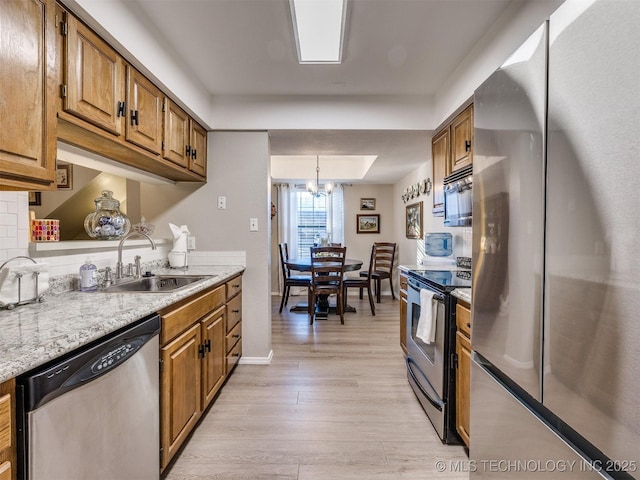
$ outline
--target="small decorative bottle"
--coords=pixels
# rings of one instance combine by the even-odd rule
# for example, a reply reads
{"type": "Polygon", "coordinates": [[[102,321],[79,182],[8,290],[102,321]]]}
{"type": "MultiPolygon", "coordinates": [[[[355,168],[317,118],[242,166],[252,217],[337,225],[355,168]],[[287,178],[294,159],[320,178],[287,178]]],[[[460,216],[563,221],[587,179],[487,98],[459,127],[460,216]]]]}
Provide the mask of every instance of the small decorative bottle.
{"type": "Polygon", "coordinates": [[[80,291],[86,292],[97,291],[97,269],[95,265],[91,263],[90,259],[87,258],[84,265],[80,266],[79,279],[79,283],[80,291]]]}

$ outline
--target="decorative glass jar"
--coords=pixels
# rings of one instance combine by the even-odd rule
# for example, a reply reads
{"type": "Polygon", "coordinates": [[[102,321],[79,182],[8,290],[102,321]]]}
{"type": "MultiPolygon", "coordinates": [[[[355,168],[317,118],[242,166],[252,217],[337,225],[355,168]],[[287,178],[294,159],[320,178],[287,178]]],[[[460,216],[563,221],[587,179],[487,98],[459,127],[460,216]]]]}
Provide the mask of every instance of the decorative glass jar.
{"type": "Polygon", "coordinates": [[[101,197],[95,199],[96,211],[88,215],[85,220],[84,225],[86,231],[91,238],[106,240],[112,240],[119,239],[124,236],[130,231],[131,225],[130,221],[120,210],[120,202],[112,197],[113,192],[106,190],[101,192],[101,197]]]}

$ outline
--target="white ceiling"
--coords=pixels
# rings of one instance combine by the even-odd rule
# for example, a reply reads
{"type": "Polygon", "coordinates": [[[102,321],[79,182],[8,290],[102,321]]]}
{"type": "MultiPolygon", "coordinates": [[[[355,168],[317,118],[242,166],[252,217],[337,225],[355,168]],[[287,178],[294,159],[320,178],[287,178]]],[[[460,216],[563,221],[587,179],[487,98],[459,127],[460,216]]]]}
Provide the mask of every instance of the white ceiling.
{"type": "MultiPolygon", "coordinates": [[[[158,42],[185,66],[213,96],[251,96],[262,95],[295,96],[323,96],[334,99],[343,96],[433,96],[441,89],[468,53],[514,0],[349,0],[345,46],[342,65],[298,65],[293,37],[288,0],[130,0],[127,7],[156,34],[158,42]]],[[[429,159],[429,131],[388,130],[382,131],[352,130],[333,131],[319,130],[270,130],[272,154],[376,154],[378,158],[364,180],[371,183],[393,183],[429,159]]]]}

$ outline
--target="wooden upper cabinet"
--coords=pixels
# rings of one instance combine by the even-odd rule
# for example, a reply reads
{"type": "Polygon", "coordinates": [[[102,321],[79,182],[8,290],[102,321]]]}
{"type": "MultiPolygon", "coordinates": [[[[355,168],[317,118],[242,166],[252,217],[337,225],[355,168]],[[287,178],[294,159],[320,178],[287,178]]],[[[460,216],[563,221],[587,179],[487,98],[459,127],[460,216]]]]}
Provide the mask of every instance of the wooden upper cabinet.
{"type": "Polygon", "coordinates": [[[162,107],[164,99],[164,95],[158,88],[139,72],[131,66],[127,66],[127,101],[128,117],[126,125],[126,140],[157,154],[162,154],[162,107]]]}
{"type": "Polygon", "coordinates": [[[186,155],[190,150],[190,116],[173,102],[169,98],[165,99],[163,157],[168,160],[186,168],[189,167],[190,156],[186,155]]]}
{"type": "Polygon", "coordinates": [[[190,170],[206,178],[207,152],[207,131],[194,121],[191,121],[192,126],[191,131],[191,160],[189,166],[190,170]]]}
{"type": "Polygon", "coordinates": [[[445,128],[432,139],[433,184],[433,209],[432,211],[434,216],[444,216],[444,185],[443,181],[447,171],[447,166],[450,162],[450,141],[449,128],[445,128]]]}
{"type": "Polygon", "coordinates": [[[21,1],[0,1],[0,89],[3,93],[0,103],[0,189],[50,189],[55,178],[56,136],[55,111],[56,83],[56,57],[55,2],[51,0],[25,0],[21,1]]]}
{"type": "Polygon", "coordinates": [[[66,93],[63,86],[63,110],[116,135],[122,135],[125,110],[124,65],[122,57],[91,30],[72,16],[67,13],[66,61],[63,62],[64,78],[66,93]]]}
{"type": "Polygon", "coordinates": [[[454,120],[451,125],[451,155],[447,173],[448,175],[464,167],[471,165],[473,159],[472,148],[473,126],[473,105],[471,105],[459,115],[454,120]]]}

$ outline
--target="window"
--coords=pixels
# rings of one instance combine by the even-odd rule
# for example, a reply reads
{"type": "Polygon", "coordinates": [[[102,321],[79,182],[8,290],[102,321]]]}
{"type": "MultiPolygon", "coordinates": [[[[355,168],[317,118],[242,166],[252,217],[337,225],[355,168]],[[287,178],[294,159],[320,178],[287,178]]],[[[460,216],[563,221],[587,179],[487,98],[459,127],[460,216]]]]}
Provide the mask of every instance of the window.
{"type": "Polygon", "coordinates": [[[309,194],[304,187],[291,184],[279,184],[278,189],[278,213],[280,217],[278,223],[278,242],[288,243],[290,257],[308,257],[310,253],[309,248],[313,246],[316,235],[322,236],[327,235],[328,241],[338,243],[344,243],[344,191],[342,185],[334,185],[333,193],[329,196],[316,198],[309,194]]]}
{"type": "Polygon", "coordinates": [[[313,246],[316,236],[326,236],[328,233],[327,224],[329,199],[332,197],[314,197],[305,191],[296,191],[298,208],[297,211],[298,220],[297,224],[298,244],[298,248],[297,257],[309,256],[309,248],[313,246]]]}

